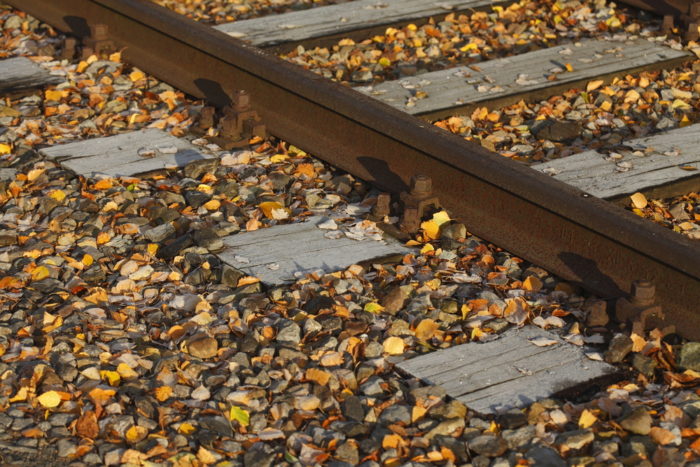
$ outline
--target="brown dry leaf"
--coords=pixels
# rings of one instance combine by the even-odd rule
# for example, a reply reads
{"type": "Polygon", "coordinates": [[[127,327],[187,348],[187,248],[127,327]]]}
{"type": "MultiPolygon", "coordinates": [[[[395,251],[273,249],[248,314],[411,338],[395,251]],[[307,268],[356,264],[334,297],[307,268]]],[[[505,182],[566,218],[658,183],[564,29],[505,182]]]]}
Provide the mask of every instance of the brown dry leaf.
{"type": "Polygon", "coordinates": [[[632,352],[641,352],[644,348],[646,346],[647,342],[643,337],[635,333],[632,333],[630,337],[633,342],[632,352]]]}
{"type": "Polygon", "coordinates": [[[343,356],[338,352],[329,352],[321,357],[320,362],[321,366],[329,367],[330,366],[338,366],[343,364],[344,362],[343,356]]]}
{"type": "Polygon", "coordinates": [[[97,417],[94,411],[87,411],[77,420],[76,427],[76,431],[79,436],[86,438],[92,439],[96,438],[99,434],[99,428],[97,422],[97,417]]]}
{"type": "Polygon", "coordinates": [[[597,89],[604,84],[604,80],[596,80],[588,82],[586,89],[587,92],[590,92],[596,89],[597,89]]]}
{"type": "Polygon", "coordinates": [[[412,409],[412,423],[415,422],[424,416],[427,411],[427,409],[423,407],[419,406],[414,406],[412,409]]]}
{"type": "Polygon", "coordinates": [[[415,335],[417,339],[425,341],[431,339],[439,328],[439,326],[434,320],[430,319],[423,319],[418,325],[415,330],[415,335]]]}
{"type": "Polygon", "coordinates": [[[404,353],[404,349],[405,345],[403,340],[399,337],[391,336],[384,341],[383,346],[384,352],[390,355],[400,355],[404,353]]]}
{"type": "Polygon", "coordinates": [[[520,297],[511,299],[509,298],[505,299],[507,305],[504,314],[505,319],[512,324],[520,325],[524,323],[528,316],[529,306],[525,300],[520,297]]]}
{"type": "Polygon", "coordinates": [[[205,447],[200,446],[198,451],[197,453],[197,457],[202,463],[207,464],[211,464],[215,463],[217,459],[214,456],[211,452],[204,448],[205,447]]]}
{"type": "Polygon", "coordinates": [[[306,370],[305,376],[307,380],[314,381],[320,385],[325,386],[328,382],[330,378],[330,374],[326,371],[315,368],[310,368],[306,370]]]}
{"type": "Polygon", "coordinates": [[[400,435],[396,434],[388,434],[383,438],[382,443],[382,447],[385,449],[395,449],[406,444],[404,440],[400,435]]]}

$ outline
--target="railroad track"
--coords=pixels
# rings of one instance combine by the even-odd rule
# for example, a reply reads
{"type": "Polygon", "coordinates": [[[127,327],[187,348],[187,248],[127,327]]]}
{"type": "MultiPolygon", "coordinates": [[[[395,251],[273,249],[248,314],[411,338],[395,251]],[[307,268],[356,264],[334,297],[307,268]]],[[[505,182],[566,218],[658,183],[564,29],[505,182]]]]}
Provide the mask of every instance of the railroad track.
{"type": "MultiPolygon", "coordinates": [[[[635,279],[652,280],[669,319],[688,337],[697,337],[700,328],[694,306],[700,298],[700,251],[696,244],[642,220],[609,203],[508,160],[352,90],[309,73],[212,28],[191,21],[148,2],[132,0],[69,0],[60,4],[39,0],[11,2],[41,19],[82,39],[89,36],[91,27],[101,24],[107,26],[110,39],[123,48],[126,59],[178,88],[218,106],[226,106],[238,88],[246,90],[270,132],[383,189],[395,193],[404,191],[410,178],[419,173],[432,177],[436,194],[447,209],[466,224],[472,232],[602,296],[612,298],[628,293],[635,279]]],[[[577,85],[602,75],[608,78],[650,66],[664,67],[688,58],[669,49],[662,56],[618,70],[592,69],[588,75],[574,76],[565,86],[577,85]]],[[[218,27],[224,31],[250,39],[260,20],[248,20],[218,27]]],[[[403,107],[407,90],[387,82],[385,91],[396,96],[395,106],[403,107]]],[[[406,18],[388,16],[373,27],[386,27],[387,22],[416,21],[415,13],[406,18]]],[[[691,5],[686,2],[664,2],[664,14],[691,5]]],[[[532,91],[536,97],[548,93],[546,84],[538,83],[532,91]]],[[[333,24],[336,29],[350,23],[348,29],[359,28],[352,20],[333,24]]],[[[513,97],[504,91],[495,104],[513,97]]],[[[287,44],[297,44],[305,40],[293,36],[287,44]]],[[[630,2],[653,9],[649,2],[630,2]]],[[[641,50],[640,56],[649,58],[650,50],[641,50]]],[[[330,38],[348,31],[330,31],[330,38]]],[[[280,37],[265,45],[280,45],[280,37]]],[[[475,2],[484,8],[493,2],[475,2]]],[[[469,9],[473,2],[461,2],[469,9]]],[[[272,18],[278,23],[288,19],[272,18]]],[[[422,100],[413,109],[421,109],[422,100]]]]}
{"type": "MultiPolygon", "coordinates": [[[[281,462],[324,463],[330,456],[351,464],[380,459],[391,466],[407,456],[418,462],[446,461],[555,463],[591,451],[591,441],[610,438],[602,426],[645,436],[658,445],[652,460],[657,466],[695,459],[700,453],[693,385],[697,380],[697,343],[683,342],[667,324],[687,339],[699,339],[695,305],[700,297],[699,244],[629,213],[619,202],[648,203],[642,194],[679,194],[698,189],[697,127],[687,120],[674,130],[648,134],[638,129],[612,152],[601,147],[564,158],[530,158],[531,167],[496,154],[493,139],[477,144],[442,130],[489,118],[505,106],[546,99],[578,86],[590,92],[621,76],[681,66],[693,58],[688,51],[641,39],[590,37],[467,65],[420,71],[406,67],[397,81],[357,80],[354,90],[298,68],[272,55],[403,25],[511,3],[479,0],[425,7],[424,2],[352,3],[210,27],[192,22],[143,0],[24,1],[17,7],[83,40],[84,60],[77,67],[51,62],[80,82],[69,82],[24,57],[0,61],[0,92],[9,93],[1,117],[19,133],[37,130],[36,120],[17,127],[16,116],[38,117],[26,106],[41,105],[49,141],[70,143],[42,145],[15,158],[3,157],[0,267],[14,274],[0,278],[1,299],[11,307],[0,314],[0,380],[5,408],[0,423],[12,427],[0,436],[0,459],[52,461],[56,455],[96,463],[142,462],[149,458],[210,463],[237,456],[250,466],[281,462]],[[646,388],[643,399],[630,398],[619,411],[615,404],[640,388],[623,382],[608,388],[615,396],[578,394],[579,388],[622,378],[619,364],[625,359],[634,366],[637,385],[664,378],[667,389],[646,388]],[[141,69],[223,110],[215,133],[213,109],[202,108],[197,129],[183,96],[146,76],[141,69]],[[391,202],[347,175],[337,175],[304,151],[400,197],[404,212],[390,212],[391,202]],[[104,105],[111,108],[95,119],[105,137],[85,139],[67,128],[104,105]],[[581,300],[569,282],[617,302],[613,317],[632,338],[611,332],[604,300],[581,300]],[[524,448],[540,421],[547,426],[548,447],[524,448]],[[138,68],[123,76],[119,55],[97,59],[119,49],[138,68]],[[371,205],[374,218],[407,246],[362,220],[371,205]],[[522,272],[511,252],[561,276],[557,280],[535,265],[522,272]],[[420,202],[432,203],[438,213],[421,225],[420,202]],[[71,109],[81,88],[90,90],[88,108],[71,109]],[[132,97],[102,101],[114,88],[131,89],[132,97]],[[573,404],[529,403],[563,393],[573,404]],[[139,118],[138,126],[156,114],[154,128],[123,131],[139,118]],[[172,109],[143,113],[157,98],[172,109]],[[56,112],[67,112],[62,133],[54,127],[56,112]],[[497,247],[465,234],[459,221],[497,247]],[[267,53],[229,36],[245,38],[268,49],[267,53]],[[263,123],[278,140],[260,138],[263,123]],[[352,17],[353,4],[372,7],[352,17]],[[208,138],[182,134],[187,126],[208,138]],[[582,345],[606,345],[605,354],[582,345]],[[30,90],[44,88],[43,101],[30,90]],[[690,429],[683,414],[696,419],[690,429]]],[[[697,27],[696,2],[628,3],[665,15],[664,26],[692,39],[697,27]]],[[[538,132],[573,131],[561,122],[545,122],[538,132]]],[[[627,464],[652,458],[651,450],[627,456],[627,464]]],[[[692,92],[674,88],[674,109],[692,92]]],[[[613,459],[607,447],[597,461],[613,459]]]]}

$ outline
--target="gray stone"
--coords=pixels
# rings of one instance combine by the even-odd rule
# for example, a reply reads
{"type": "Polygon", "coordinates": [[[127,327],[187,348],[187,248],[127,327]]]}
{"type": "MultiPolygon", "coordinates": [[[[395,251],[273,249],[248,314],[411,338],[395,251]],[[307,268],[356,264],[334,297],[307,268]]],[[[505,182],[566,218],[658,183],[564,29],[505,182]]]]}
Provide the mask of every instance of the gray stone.
{"type": "Polygon", "coordinates": [[[342,403],[342,413],[346,418],[360,422],[364,420],[365,414],[363,406],[361,401],[357,396],[351,395],[346,398],[342,403]]]}
{"type": "Polygon", "coordinates": [[[399,424],[408,425],[411,423],[411,408],[405,405],[399,404],[395,404],[384,409],[378,419],[378,423],[382,425],[389,425],[399,423],[399,424]]]}
{"type": "Polygon", "coordinates": [[[586,321],[587,326],[594,327],[606,326],[609,321],[609,316],[607,312],[607,303],[603,300],[596,299],[588,302],[585,307],[585,311],[587,312],[586,321]]]}
{"type": "Polygon", "coordinates": [[[635,353],[632,362],[632,366],[643,375],[648,378],[653,378],[656,369],[658,365],[656,361],[652,358],[639,353],[635,353]]]}
{"type": "Polygon", "coordinates": [[[57,445],[58,457],[67,457],[73,455],[77,450],[77,445],[68,439],[62,439],[58,441],[57,445]]]}
{"type": "Polygon", "coordinates": [[[535,438],[536,432],[535,426],[528,425],[517,429],[507,430],[502,430],[501,435],[506,442],[509,449],[516,450],[521,450],[529,445],[531,441],[535,438]]]}
{"type": "Polygon", "coordinates": [[[404,286],[394,286],[389,291],[382,299],[380,303],[384,308],[384,312],[394,315],[403,309],[409,297],[409,292],[404,286]]]}
{"type": "Polygon", "coordinates": [[[681,347],[680,354],[679,366],[683,369],[689,369],[695,371],[700,371],[700,342],[687,342],[681,347]]]}
{"type": "Polygon", "coordinates": [[[566,462],[560,457],[558,453],[549,447],[541,446],[536,446],[526,452],[525,457],[530,463],[530,465],[541,467],[566,467],[566,462]]]}
{"type": "Polygon", "coordinates": [[[276,338],[277,341],[286,343],[297,344],[301,341],[301,329],[299,325],[292,321],[285,321],[279,329],[276,338]]]}
{"type": "Polygon", "coordinates": [[[576,430],[562,433],[557,438],[556,443],[571,450],[579,450],[591,443],[595,438],[593,432],[586,430],[576,430]]]}
{"type": "Polygon", "coordinates": [[[453,419],[445,420],[430,430],[425,436],[426,439],[432,439],[436,436],[440,435],[451,436],[456,434],[465,428],[465,422],[464,418],[455,418],[453,419]]]}
{"type": "Polygon", "coordinates": [[[648,413],[644,407],[637,407],[620,421],[620,425],[626,430],[633,433],[641,435],[646,435],[650,432],[652,424],[652,418],[648,413]]]}
{"type": "Polygon", "coordinates": [[[176,231],[174,227],[170,223],[166,223],[150,229],[144,232],[145,237],[152,242],[156,243],[161,242],[173,235],[176,231]]]}
{"type": "Polygon", "coordinates": [[[604,353],[604,359],[609,363],[618,363],[622,362],[632,349],[633,345],[633,341],[625,334],[616,334],[612,339],[609,344],[608,350],[604,353]]]}
{"type": "Polygon", "coordinates": [[[348,440],[340,445],[335,451],[334,456],[337,459],[341,461],[346,462],[352,465],[358,465],[360,458],[359,452],[357,444],[354,440],[348,440]]]}
{"type": "Polygon", "coordinates": [[[547,119],[536,125],[531,128],[531,132],[539,139],[544,139],[552,141],[561,142],[573,139],[579,136],[581,128],[578,122],[554,120],[555,119],[547,119]]]}
{"type": "Polygon", "coordinates": [[[497,457],[503,454],[507,449],[507,443],[502,437],[493,435],[482,435],[474,438],[468,442],[468,449],[480,455],[491,457],[497,457]]]}

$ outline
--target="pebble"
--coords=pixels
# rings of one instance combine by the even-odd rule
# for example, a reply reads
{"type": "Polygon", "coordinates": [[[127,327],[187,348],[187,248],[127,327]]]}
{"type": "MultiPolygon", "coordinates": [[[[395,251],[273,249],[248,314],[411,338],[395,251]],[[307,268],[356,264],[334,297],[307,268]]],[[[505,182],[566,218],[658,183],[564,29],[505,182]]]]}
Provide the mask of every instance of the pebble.
{"type": "Polygon", "coordinates": [[[700,342],[689,342],[682,345],[680,351],[679,355],[680,357],[679,362],[679,366],[683,369],[689,369],[695,371],[700,371],[700,342]]]}
{"type": "Polygon", "coordinates": [[[507,449],[507,443],[502,437],[493,435],[485,435],[481,436],[478,436],[472,439],[468,443],[469,450],[475,452],[479,455],[490,457],[497,457],[503,454],[507,449]]]}
{"type": "Polygon", "coordinates": [[[646,435],[650,432],[652,423],[652,418],[644,407],[638,407],[634,409],[626,416],[621,419],[620,424],[623,428],[630,432],[641,435],[646,435]]]}
{"type": "Polygon", "coordinates": [[[615,334],[609,343],[608,350],[605,352],[604,357],[605,361],[609,363],[619,363],[623,361],[628,354],[632,351],[633,342],[626,334],[615,334]]]}

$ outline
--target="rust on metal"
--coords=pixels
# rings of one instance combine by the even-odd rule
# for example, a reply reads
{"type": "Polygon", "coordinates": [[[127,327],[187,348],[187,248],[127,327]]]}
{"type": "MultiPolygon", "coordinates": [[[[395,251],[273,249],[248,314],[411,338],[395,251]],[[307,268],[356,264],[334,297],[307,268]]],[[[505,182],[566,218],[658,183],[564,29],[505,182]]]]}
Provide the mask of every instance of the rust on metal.
{"type": "Polygon", "coordinates": [[[83,39],[82,57],[85,59],[92,55],[96,55],[99,56],[108,54],[116,51],[115,43],[109,38],[109,28],[107,24],[101,23],[90,25],[90,35],[83,39]]]}
{"type": "Polygon", "coordinates": [[[667,321],[674,323],[685,337],[700,339],[700,321],[697,306],[700,301],[700,245],[629,212],[541,174],[422,121],[245,44],[222,33],[149,2],[133,0],[7,0],[11,4],[79,38],[89,34],[89,24],[107,23],[113,40],[124,49],[124,59],[180,89],[220,107],[231,103],[229,96],[237,89],[247,89],[269,132],[346,171],[392,193],[404,192],[412,175],[420,172],[439,182],[434,189],[444,207],[471,232],[609,300],[627,295],[635,278],[646,277],[655,284],[657,301],[663,305],[667,321]]]}
{"type": "Polygon", "coordinates": [[[629,297],[622,297],[617,300],[615,310],[616,319],[621,323],[632,322],[639,323],[638,326],[643,330],[663,327],[665,315],[663,314],[661,306],[655,303],[656,291],[654,284],[650,281],[644,280],[633,281],[631,293],[629,297]]]}
{"type": "Polygon", "coordinates": [[[390,215],[391,207],[391,194],[383,192],[378,195],[376,202],[372,210],[372,215],[381,220],[385,217],[390,215]]]}
{"type": "Polygon", "coordinates": [[[409,233],[416,232],[420,226],[420,222],[426,213],[426,209],[432,207],[438,210],[441,206],[438,197],[433,194],[432,181],[430,177],[422,174],[411,177],[410,183],[410,191],[401,193],[400,197],[403,207],[403,213],[400,226],[402,231],[409,233]]]}
{"type": "Polygon", "coordinates": [[[244,90],[237,90],[233,96],[232,103],[223,109],[223,114],[219,121],[220,127],[220,136],[224,141],[222,147],[226,149],[245,146],[252,137],[257,136],[263,138],[266,136],[266,129],[260,117],[256,111],[252,109],[249,94],[244,90]]]}
{"type": "Polygon", "coordinates": [[[697,40],[700,36],[698,29],[700,25],[700,0],[623,0],[623,2],[632,6],[653,12],[663,17],[662,30],[665,33],[670,33],[675,27],[679,28],[681,34],[685,40],[697,40]]]}

